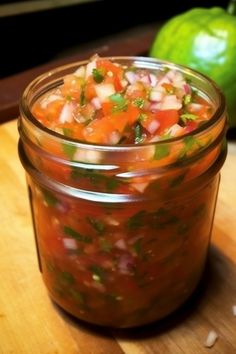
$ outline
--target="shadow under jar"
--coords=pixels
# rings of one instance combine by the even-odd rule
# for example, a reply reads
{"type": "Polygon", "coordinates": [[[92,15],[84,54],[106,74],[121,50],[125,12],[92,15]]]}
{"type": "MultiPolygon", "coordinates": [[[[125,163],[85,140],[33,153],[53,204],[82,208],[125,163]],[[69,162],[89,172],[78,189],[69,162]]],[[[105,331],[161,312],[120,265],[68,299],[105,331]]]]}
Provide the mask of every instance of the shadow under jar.
{"type": "Polygon", "coordinates": [[[177,308],[191,295],[199,281],[205,264],[212,227],[220,176],[219,172],[226,157],[225,131],[226,127],[225,99],[211,80],[185,67],[151,59],[116,57],[115,62],[152,70],[176,69],[181,72],[214,108],[213,116],[209,121],[187,135],[146,144],[132,145],[98,145],[74,140],[50,130],[38,122],[32,114],[32,105],[46,93],[62,84],[65,75],[74,71],[87,62],[80,62],[58,68],[35,79],[25,90],[20,105],[19,132],[19,155],[26,172],[40,269],[51,298],[66,311],[82,320],[99,325],[115,327],[129,327],[143,325],[162,318],[177,308]]]}

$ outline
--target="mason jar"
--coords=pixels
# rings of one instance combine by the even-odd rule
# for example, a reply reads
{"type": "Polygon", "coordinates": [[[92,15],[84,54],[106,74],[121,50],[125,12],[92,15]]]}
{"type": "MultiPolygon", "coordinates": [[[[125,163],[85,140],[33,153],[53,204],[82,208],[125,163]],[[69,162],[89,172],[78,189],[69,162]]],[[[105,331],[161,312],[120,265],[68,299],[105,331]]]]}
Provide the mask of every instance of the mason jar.
{"type": "Polygon", "coordinates": [[[66,311],[79,319],[102,326],[127,327],[143,325],[160,319],[174,311],[192,294],[200,279],[205,265],[211,234],[219,184],[221,168],[226,156],[226,144],[225,140],[226,122],[225,100],[221,92],[210,79],[188,68],[157,60],[139,57],[117,57],[112,59],[119,63],[154,70],[176,69],[181,72],[214,108],[213,116],[209,121],[187,135],[146,144],[132,145],[103,145],[74,140],[42,125],[32,114],[32,106],[42,96],[62,84],[64,76],[73,72],[86,62],[78,62],[52,70],[35,79],[25,90],[20,102],[19,134],[19,155],[26,174],[40,270],[49,294],[53,301],[66,311]]]}

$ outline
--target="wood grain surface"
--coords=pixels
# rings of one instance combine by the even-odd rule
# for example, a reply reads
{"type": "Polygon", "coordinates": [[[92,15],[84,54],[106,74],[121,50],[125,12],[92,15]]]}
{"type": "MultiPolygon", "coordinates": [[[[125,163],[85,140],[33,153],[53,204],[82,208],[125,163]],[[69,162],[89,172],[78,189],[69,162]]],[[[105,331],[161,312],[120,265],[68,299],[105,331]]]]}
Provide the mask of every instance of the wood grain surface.
{"type": "Polygon", "coordinates": [[[203,353],[232,354],[236,353],[236,319],[232,311],[232,306],[236,304],[236,208],[236,144],[230,143],[228,156],[223,169],[209,258],[203,280],[192,298],[180,309],[173,315],[158,323],[142,328],[130,330],[112,330],[87,326],[71,318],[61,311],[50,301],[40,275],[38,268],[25,181],[24,171],[20,164],[17,153],[17,143],[18,137],[15,120],[0,126],[0,247],[0,354],[153,354],[198,354],[203,353]],[[213,328],[219,336],[214,346],[209,349],[203,346],[208,334],[213,328]]]}

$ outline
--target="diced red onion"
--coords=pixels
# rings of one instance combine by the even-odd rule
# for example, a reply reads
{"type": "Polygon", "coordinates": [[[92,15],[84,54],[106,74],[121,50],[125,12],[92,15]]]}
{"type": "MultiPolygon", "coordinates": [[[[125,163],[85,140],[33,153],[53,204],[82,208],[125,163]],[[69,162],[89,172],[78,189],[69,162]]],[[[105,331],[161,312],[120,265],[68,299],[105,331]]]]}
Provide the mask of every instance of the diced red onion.
{"type": "Polygon", "coordinates": [[[137,80],[137,76],[134,72],[130,71],[127,71],[125,74],[125,76],[129,83],[132,84],[136,82],[137,80]]]}
{"type": "Polygon", "coordinates": [[[118,270],[123,274],[131,274],[133,273],[134,265],[134,261],[133,257],[129,254],[122,254],[118,262],[118,270]]]}
{"type": "Polygon", "coordinates": [[[77,245],[77,244],[76,240],[69,238],[63,238],[63,243],[65,248],[67,249],[74,250],[78,248],[77,245]]]}
{"type": "Polygon", "coordinates": [[[168,129],[167,134],[169,134],[173,136],[176,136],[180,134],[184,129],[184,128],[179,125],[179,124],[175,124],[173,125],[168,129]]]}
{"type": "Polygon", "coordinates": [[[153,119],[147,126],[146,128],[150,134],[154,134],[158,128],[159,128],[160,124],[157,120],[153,119]]]}
{"type": "Polygon", "coordinates": [[[160,110],[161,108],[161,103],[155,102],[156,103],[151,103],[149,107],[150,111],[154,112],[160,110]]]}
{"type": "Polygon", "coordinates": [[[119,239],[121,240],[116,241],[114,245],[118,248],[121,249],[126,250],[127,248],[127,247],[124,240],[123,239],[119,239]]]}
{"type": "Polygon", "coordinates": [[[63,124],[67,122],[70,123],[73,121],[73,112],[74,108],[73,104],[69,102],[70,103],[65,103],[65,104],[62,109],[59,118],[59,122],[63,124]]]}
{"type": "Polygon", "coordinates": [[[119,142],[121,138],[121,134],[117,131],[113,131],[109,136],[109,143],[113,145],[117,144],[119,142]]]}
{"type": "Polygon", "coordinates": [[[167,110],[171,109],[178,110],[182,108],[182,104],[180,100],[177,99],[176,95],[166,95],[163,99],[162,103],[161,104],[161,109],[163,110],[167,110]]]}
{"type": "Polygon", "coordinates": [[[91,101],[91,103],[96,110],[102,109],[101,108],[101,103],[98,97],[94,97],[91,101]]]}
{"type": "Polygon", "coordinates": [[[157,78],[154,74],[150,73],[149,76],[149,80],[152,87],[155,87],[157,83],[157,78]]]}
{"type": "Polygon", "coordinates": [[[155,102],[159,102],[163,99],[164,95],[164,93],[153,89],[153,90],[150,91],[150,95],[149,97],[151,101],[155,102]]]}
{"type": "Polygon", "coordinates": [[[151,83],[149,77],[149,75],[145,75],[145,76],[140,77],[139,81],[141,81],[143,83],[147,85],[150,85],[151,83]]]}
{"type": "Polygon", "coordinates": [[[95,90],[97,95],[101,102],[103,102],[107,100],[109,96],[113,95],[116,92],[113,84],[107,84],[103,83],[105,84],[99,84],[95,85],[95,90]]]}
{"type": "Polygon", "coordinates": [[[186,82],[183,86],[185,93],[186,94],[190,94],[191,93],[191,89],[190,84],[189,86],[186,82]]]}

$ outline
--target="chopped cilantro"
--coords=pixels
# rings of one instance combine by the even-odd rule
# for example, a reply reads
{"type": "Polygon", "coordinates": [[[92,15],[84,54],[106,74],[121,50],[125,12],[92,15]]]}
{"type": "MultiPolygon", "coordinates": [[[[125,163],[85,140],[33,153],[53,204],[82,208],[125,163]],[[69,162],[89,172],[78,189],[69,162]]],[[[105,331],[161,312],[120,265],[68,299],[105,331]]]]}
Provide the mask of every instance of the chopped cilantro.
{"type": "Polygon", "coordinates": [[[105,277],[105,270],[101,267],[97,265],[94,264],[89,267],[89,269],[93,274],[92,276],[93,280],[97,281],[98,282],[103,282],[103,281],[105,277]]]}
{"type": "Polygon", "coordinates": [[[44,198],[44,199],[48,206],[56,206],[57,203],[58,205],[58,200],[50,191],[44,190],[42,191],[44,198]]]}
{"type": "Polygon", "coordinates": [[[169,183],[170,187],[173,188],[179,186],[181,184],[185,177],[185,172],[184,174],[180,174],[180,175],[172,179],[169,183]]]}
{"type": "Polygon", "coordinates": [[[183,101],[184,105],[185,105],[189,104],[192,100],[192,98],[190,94],[188,94],[184,96],[183,101]]]}
{"type": "Polygon", "coordinates": [[[169,146],[167,145],[156,145],[155,149],[154,158],[155,160],[159,160],[169,155],[170,151],[169,146]]]}
{"type": "Polygon", "coordinates": [[[141,256],[142,250],[141,239],[138,239],[133,245],[133,249],[137,256],[139,257],[141,256]]]}
{"type": "Polygon", "coordinates": [[[68,158],[72,160],[77,148],[75,147],[77,146],[75,146],[70,143],[63,143],[62,146],[63,151],[68,158]]]}
{"type": "Polygon", "coordinates": [[[185,113],[181,115],[180,118],[185,124],[187,120],[193,121],[197,119],[198,117],[199,116],[189,113],[185,113]]]}
{"type": "Polygon", "coordinates": [[[141,122],[145,121],[147,118],[148,117],[147,114],[143,113],[141,113],[138,117],[138,121],[141,122]]]}
{"type": "Polygon", "coordinates": [[[143,98],[139,97],[137,98],[135,98],[132,103],[133,103],[133,105],[139,108],[143,108],[145,103],[145,100],[143,98]]]}
{"type": "Polygon", "coordinates": [[[129,229],[136,229],[145,225],[144,216],[145,218],[146,213],[143,209],[142,211],[138,212],[128,219],[127,225],[129,229]]]}
{"type": "Polygon", "coordinates": [[[72,285],[75,281],[75,280],[72,274],[68,272],[64,271],[58,274],[58,280],[61,284],[65,286],[68,285],[72,285]]]}
{"type": "Polygon", "coordinates": [[[86,103],[85,93],[84,86],[81,91],[80,98],[80,106],[84,106],[86,103]]]}
{"type": "Polygon", "coordinates": [[[115,103],[114,107],[112,109],[112,113],[114,113],[122,111],[126,111],[128,106],[127,101],[120,93],[116,93],[112,95],[108,98],[114,103],[115,103]]]}
{"type": "Polygon", "coordinates": [[[85,303],[85,297],[83,293],[79,292],[79,291],[72,288],[72,289],[69,290],[70,294],[75,301],[82,305],[86,304],[85,303]]]}
{"type": "Polygon", "coordinates": [[[89,223],[98,234],[103,234],[105,229],[105,226],[101,221],[91,217],[87,217],[87,219],[89,223]]]}
{"type": "Polygon", "coordinates": [[[98,69],[94,68],[92,72],[93,78],[96,83],[101,83],[104,79],[104,74],[102,69],[98,69]]]}
{"type": "Polygon", "coordinates": [[[99,241],[100,247],[102,251],[109,253],[111,251],[112,247],[111,243],[105,239],[103,238],[102,237],[99,241]]]}
{"type": "Polygon", "coordinates": [[[142,142],[143,140],[142,132],[142,128],[140,124],[138,123],[137,123],[134,129],[135,135],[135,144],[138,144],[142,142]]]}
{"type": "Polygon", "coordinates": [[[68,128],[62,128],[63,132],[64,135],[68,137],[71,137],[72,135],[72,129],[68,128]]]}
{"type": "Polygon", "coordinates": [[[91,237],[84,235],[83,235],[71,228],[67,226],[64,226],[63,230],[64,234],[69,236],[73,238],[78,241],[80,241],[86,243],[91,243],[92,241],[91,237]]]}

